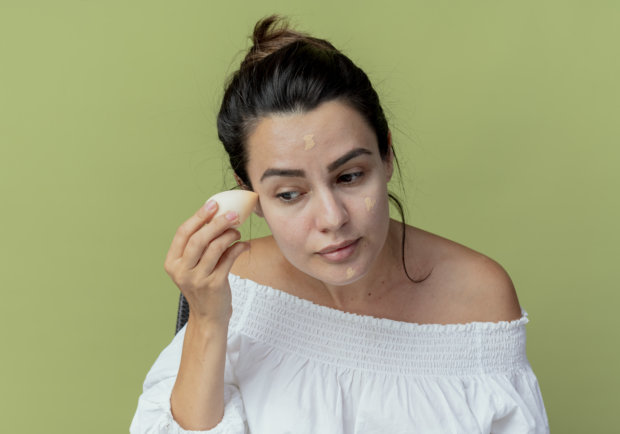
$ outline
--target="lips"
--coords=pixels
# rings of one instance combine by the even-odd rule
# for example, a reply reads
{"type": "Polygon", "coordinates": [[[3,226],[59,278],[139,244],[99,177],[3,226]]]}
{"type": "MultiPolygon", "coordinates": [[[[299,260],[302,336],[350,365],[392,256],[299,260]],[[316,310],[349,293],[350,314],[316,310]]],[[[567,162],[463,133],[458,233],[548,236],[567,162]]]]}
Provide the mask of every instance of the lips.
{"type": "Polygon", "coordinates": [[[351,256],[354,252],[357,246],[359,239],[347,240],[340,243],[330,245],[321,250],[316,253],[323,257],[331,261],[341,261],[346,259],[351,256]]]}

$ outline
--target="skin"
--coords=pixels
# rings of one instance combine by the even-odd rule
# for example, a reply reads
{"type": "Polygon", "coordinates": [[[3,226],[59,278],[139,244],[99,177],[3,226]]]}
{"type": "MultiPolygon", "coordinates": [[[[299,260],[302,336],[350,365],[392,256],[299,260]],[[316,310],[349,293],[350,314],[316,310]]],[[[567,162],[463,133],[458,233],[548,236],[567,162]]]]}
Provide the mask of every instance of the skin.
{"type": "Polygon", "coordinates": [[[304,145],[304,150],[308,150],[312,149],[315,145],[315,143],[313,139],[313,135],[311,134],[304,136],[305,146],[304,145]]]}
{"type": "Polygon", "coordinates": [[[366,209],[370,212],[371,210],[374,206],[376,202],[376,199],[368,197],[365,198],[366,209]]]}
{"type": "Polygon", "coordinates": [[[247,169],[253,188],[259,195],[258,214],[265,217],[273,236],[252,240],[250,250],[242,254],[232,267],[233,273],[325,306],[355,313],[410,322],[443,324],[517,319],[522,315],[512,282],[501,266],[489,258],[462,245],[411,226],[407,226],[406,260],[409,273],[417,280],[429,275],[422,283],[413,283],[406,276],[401,263],[401,224],[389,218],[387,184],[393,171],[391,151],[385,161],[379,156],[376,135],[360,114],[342,102],[330,101],[309,112],[270,116],[260,121],[248,137],[249,160],[247,169]],[[354,255],[342,263],[328,263],[315,253],[321,249],[336,242],[360,237],[361,241],[354,255]],[[332,171],[328,169],[333,162],[358,147],[371,152],[359,155],[332,171]],[[271,168],[303,171],[303,175],[262,177],[271,168]],[[315,145],[310,151],[300,152],[295,143],[303,143],[303,137],[313,133],[315,145]],[[350,173],[365,173],[353,183],[346,183],[350,173]],[[296,198],[291,204],[282,198],[296,198]]]}
{"type": "MultiPolygon", "coordinates": [[[[247,171],[255,191],[259,194],[260,211],[269,225],[279,250],[291,265],[320,284],[337,299],[344,286],[353,285],[373,268],[383,267],[396,258],[386,250],[392,248],[385,243],[390,224],[387,194],[387,185],[392,173],[391,157],[384,162],[379,155],[374,133],[356,112],[341,103],[331,102],[305,115],[295,114],[269,117],[261,121],[248,138],[249,160],[247,171]],[[351,258],[336,264],[317,253],[330,246],[348,240],[358,240],[358,246],[351,258]],[[315,145],[311,151],[302,152],[291,144],[309,133],[313,133],[315,145]],[[366,212],[365,197],[377,198],[375,213],[366,212]],[[348,269],[365,270],[352,276],[348,269]]],[[[367,283],[357,282],[361,287],[367,283]]]]}
{"type": "Polygon", "coordinates": [[[179,370],[171,396],[171,411],[178,424],[187,430],[204,430],[214,428],[224,415],[224,373],[228,324],[232,313],[230,288],[226,277],[234,260],[248,247],[247,243],[230,244],[240,239],[240,233],[232,227],[238,222],[238,215],[232,211],[214,218],[218,205],[210,200],[177,229],[164,263],[165,270],[187,299],[190,309],[179,370]]]}
{"type": "Polygon", "coordinates": [[[416,279],[428,276],[422,283],[413,283],[407,277],[401,263],[401,224],[389,218],[387,184],[393,171],[391,151],[384,160],[379,156],[376,137],[359,113],[337,100],[323,104],[310,112],[268,116],[260,120],[248,137],[248,175],[260,199],[256,212],[265,218],[272,231],[272,236],[234,244],[241,236],[233,227],[238,218],[235,213],[214,217],[217,208],[202,207],[177,229],[163,267],[187,299],[190,309],[179,370],[171,398],[171,410],[176,421],[187,430],[209,430],[219,423],[224,413],[224,373],[228,324],[232,311],[230,289],[226,275],[230,272],[330,308],[399,321],[437,324],[513,320],[522,315],[511,279],[500,265],[489,258],[466,247],[412,226],[407,226],[406,267],[416,279]],[[318,253],[326,247],[346,240],[356,240],[349,255],[335,262],[318,253]],[[312,134],[314,146],[306,151],[304,138],[312,134]],[[372,210],[368,209],[366,198],[374,200],[372,210]]]}

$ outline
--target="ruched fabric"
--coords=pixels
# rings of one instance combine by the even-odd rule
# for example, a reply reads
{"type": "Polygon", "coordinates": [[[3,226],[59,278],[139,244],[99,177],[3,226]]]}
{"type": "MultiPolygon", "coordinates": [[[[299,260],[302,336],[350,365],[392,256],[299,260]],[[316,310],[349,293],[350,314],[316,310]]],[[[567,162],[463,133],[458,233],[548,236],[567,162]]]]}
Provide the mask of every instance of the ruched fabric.
{"type": "Polygon", "coordinates": [[[525,353],[527,312],[518,320],[493,323],[479,322],[445,325],[408,323],[354,314],[318,305],[286,293],[231,274],[229,278],[233,297],[233,313],[229,328],[225,381],[226,385],[226,406],[224,418],[214,429],[206,431],[185,431],[175,422],[170,412],[170,396],[179,366],[185,328],[181,330],[158,358],[147,376],[130,431],[134,433],[251,433],[255,434],[304,433],[356,434],[367,433],[497,433],[549,433],[548,421],[539,386],[525,353]]]}
{"type": "Polygon", "coordinates": [[[143,391],[138,401],[138,407],[130,427],[130,433],[167,434],[183,434],[198,433],[221,434],[235,434],[249,432],[245,423],[245,418],[243,406],[238,387],[234,385],[234,380],[231,370],[231,365],[227,356],[225,372],[225,383],[224,394],[226,403],[223,419],[217,426],[210,430],[203,431],[185,430],[176,421],[171,413],[170,398],[180,364],[184,336],[186,328],[184,327],[177,334],[172,341],[162,352],[147,375],[143,387],[143,391]]]}

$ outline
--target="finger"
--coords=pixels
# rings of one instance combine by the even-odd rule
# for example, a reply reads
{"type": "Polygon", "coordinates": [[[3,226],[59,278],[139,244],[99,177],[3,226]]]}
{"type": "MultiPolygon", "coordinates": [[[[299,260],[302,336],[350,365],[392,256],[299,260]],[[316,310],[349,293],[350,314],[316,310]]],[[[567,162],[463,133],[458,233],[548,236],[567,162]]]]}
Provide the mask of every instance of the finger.
{"type": "Polygon", "coordinates": [[[236,241],[240,240],[241,236],[240,231],[230,228],[212,241],[211,242],[194,268],[201,275],[207,275],[211,273],[216,266],[224,252],[236,241]]]}
{"type": "Polygon", "coordinates": [[[166,264],[182,257],[186,246],[191,236],[208,222],[210,221],[217,211],[218,206],[215,201],[208,201],[191,217],[182,224],[178,228],[173,239],[166,258],[166,264]]]}
{"type": "Polygon", "coordinates": [[[222,255],[218,263],[212,273],[214,277],[222,279],[226,278],[230,272],[232,266],[238,257],[244,252],[250,248],[250,244],[247,242],[237,242],[228,248],[222,255]]]}
{"type": "MultiPolygon", "coordinates": [[[[190,237],[182,257],[180,260],[183,268],[187,270],[194,268],[208,251],[216,252],[217,256],[213,262],[213,267],[217,262],[218,258],[229,245],[238,238],[234,239],[225,236],[223,240],[219,240],[237,221],[236,213],[228,219],[228,215],[219,216],[203,227],[190,237]],[[221,246],[218,250],[217,246],[221,246]]],[[[233,234],[240,238],[239,231],[233,230],[233,234]]]]}

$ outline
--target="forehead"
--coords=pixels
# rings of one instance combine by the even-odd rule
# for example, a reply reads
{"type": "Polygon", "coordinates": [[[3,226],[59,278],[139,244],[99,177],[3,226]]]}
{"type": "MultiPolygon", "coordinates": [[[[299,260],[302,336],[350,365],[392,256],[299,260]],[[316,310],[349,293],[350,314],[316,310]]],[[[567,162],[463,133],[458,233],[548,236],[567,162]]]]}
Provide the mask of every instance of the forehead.
{"type": "Polygon", "coordinates": [[[315,109],[307,112],[284,114],[276,114],[260,119],[247,139],[248,169],[250,173],[268,167],[297,167],[314,162],[330,161],[355,148],[362,147],[378,155],[378,147],[375,133],[360,114],[354,109],[339,101],[331,101],[322,104],[315,109]]]}

